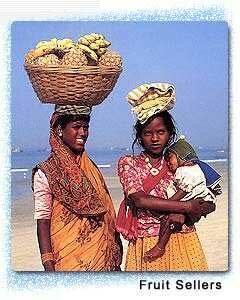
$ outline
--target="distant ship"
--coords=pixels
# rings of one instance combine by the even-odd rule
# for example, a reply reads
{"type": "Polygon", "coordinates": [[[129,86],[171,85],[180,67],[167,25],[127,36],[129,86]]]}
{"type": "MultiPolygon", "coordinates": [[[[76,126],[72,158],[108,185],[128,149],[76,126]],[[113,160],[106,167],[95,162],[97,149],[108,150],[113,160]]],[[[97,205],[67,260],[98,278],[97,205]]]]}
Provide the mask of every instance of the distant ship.
{"type": "Polygon", "coordinates": [[[16,147],[12,147],[11,152],[14,153],[19,153],[24,151],[18,146],[16,147]]]}
{"type": "Polygon", "coordinates": [[[111,145],[110,150],[115,151],[113,150],[122,151],[127,151],[131,150],[127,147],[120,147],[116,146],[112,146],[111,145]]]}

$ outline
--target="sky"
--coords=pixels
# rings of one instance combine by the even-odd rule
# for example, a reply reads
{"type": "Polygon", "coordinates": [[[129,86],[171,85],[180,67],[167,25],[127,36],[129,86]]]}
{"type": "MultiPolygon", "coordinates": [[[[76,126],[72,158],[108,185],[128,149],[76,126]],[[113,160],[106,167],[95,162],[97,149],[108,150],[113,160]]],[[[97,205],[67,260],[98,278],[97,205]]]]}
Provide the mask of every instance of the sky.
{"type": "Polygon", "coordinates": [[[159,82],[168,82],[175,85],[176,91],[176,105],[170,112],[176,121],[180,135],[184,134],[193,145],[208,148],[226,148],[228,141],[228,25],[224,22],[113,22],[104,21],[98,22],[88,21],[84,22],[70,21],[50,21],[34,22],[28,21],[24,22],[13,22],[11,29],[11,137],[12,145],[19,146],[24,149],[40,149],[48,147],[49,131],[49,121],[55,105],[41,103],[33,90],[23,65],[25,54],[41,40],[48,40],[55,37],[59,39],[70,38],[76,41],[81,36],[93,32],[102,33],[112,44],[109,48],[120,53],[123,59],[123,70],[115,87],[111,93],[103,103],[93,108],[88,144],[89,148],[97,149],[113,147],[129,147],[133,140],[133,126],[136,121],[131,113],[131,108],[126,99],[127,93],[142,83],[159,82]]]}

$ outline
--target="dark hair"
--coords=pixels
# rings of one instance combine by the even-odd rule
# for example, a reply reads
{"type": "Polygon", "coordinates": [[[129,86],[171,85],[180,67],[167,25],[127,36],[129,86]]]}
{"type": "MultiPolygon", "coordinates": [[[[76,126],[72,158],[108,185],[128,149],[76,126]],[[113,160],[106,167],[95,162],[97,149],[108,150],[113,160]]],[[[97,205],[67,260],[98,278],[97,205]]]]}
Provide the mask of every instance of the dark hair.
{"type": "Polygon", "coordinates": [[[143,147],[142,143],[141,142],[141,136],[143,129],[147,126],[156,118],[161,117],[163,120],[165,126],[170,135],[169,141],[168,142],[166,146],[168,146],[173,142],[174,142],[177,136],[177,128],[175,124],[175,121],[171,115],[168,111],[164,111],[157,113],[152,116],[143,124],[140,123],[140,121],[137,121],[134,127],[135,133],[135,138],[132,144],[132,150],[134,155],[134,147],[136,143],[141,147],[143,147]]]}
{"type": "Polygon", "coordinates": [[[164,157],[167,158],[170,154],[171,153],[175,153],[172,151],[168,148],[167,147],[164,153],[164,157]]]}
{"type": "Polygon", "coordinates": [[[58,119],[55,124],[55,126],[59,126],[63,129],[65,129],[65,128],[69,122],[82,121],[82,120],[88,122],[89,124],[90,119],[90,115],[74,115],[68,114],[70,115],[61,115],[58,119]]]}

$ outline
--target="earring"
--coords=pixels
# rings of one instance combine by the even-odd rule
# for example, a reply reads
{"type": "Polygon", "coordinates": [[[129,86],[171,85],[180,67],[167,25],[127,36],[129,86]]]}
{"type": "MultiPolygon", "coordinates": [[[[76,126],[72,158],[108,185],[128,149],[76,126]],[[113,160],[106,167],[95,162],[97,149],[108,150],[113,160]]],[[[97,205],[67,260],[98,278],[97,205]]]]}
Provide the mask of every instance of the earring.
{"type": "Polygon", "coordinates": [[[61,137],[62,136],[62,132],[59,132],[59,136],[61,137]]]}

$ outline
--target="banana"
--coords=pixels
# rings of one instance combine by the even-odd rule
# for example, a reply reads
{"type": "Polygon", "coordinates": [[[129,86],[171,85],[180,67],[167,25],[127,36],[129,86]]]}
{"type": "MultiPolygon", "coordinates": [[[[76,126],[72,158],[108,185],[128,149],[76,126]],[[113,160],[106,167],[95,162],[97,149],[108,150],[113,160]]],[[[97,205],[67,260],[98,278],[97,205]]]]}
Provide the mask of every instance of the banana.
{"type": "Polygon", "coordinates": [[[95,38],[95,40],[100,38],[98,34],[96,33],[91,33],[90,35],[95,38]]]}
{"type": "Polygon", "coordinates": [[[61,40],[58,40],[57,43],[57,47],[55,48],[63,50],[65,46],[65,42],[64,44],[61,40]]]}
{"type": "Polygon", "coordinates": [[[99,45],[99,47],[105,47],[106,45],[104,41],[105,40],[99,39],[95,41],[95,44],[99,45]]]}
{"type": "Polygon", "coordinates": [[[83,38],[80,38],[78,42],[81,44],[88,46],[90,45],[90,43],[85,37],[81,37],[83,38]]]}
{"type": "Polygon", "coordinates": [[[98,45],[95,43],[91,43],[89,46],[90,49],[94,50],[94,51],[99,49],[100,48],[99,45],[98,45]]]}
{"type": "Polygon", "coordinates": [[[106,53],[107,49],[108,48],[101,48],[96,51],[98,56],[101,56],[106,53]]]}
{"type": "Polygon", "coordinates": [[[34,55],[35,49],[32,49],[26,54],[25,59],[25,63],[27,64],[31,63],[34,59],[35,58],[34,55]]]}
{"type": "Polygon", "coordinates": [[[90,43],[96,42],[95,41],[95,37],[91,35],[88,35],[84,36],[89,42],[90,43]]]}
{"type": "Polygon", "coordinates": [[[67,44],[69,43],[73,43],[74,42],[70,39],[66,38],[61,40],[59,40],[67,44]]]}
{"type": "Polygon", "coordinates": [[[100,34],[94,33],[89,34],[96,39],[94,40],[104,39],[104,36],[100,34]]]}
{"type": "Polygon", "coordinates": [[[111,42],[110,42],[106,40],[104,40],[105,46],[107,47],[111,45],[111,42]]]}
{"type": "Polygon", "coordinates": [[[112,44],[108,41],[104,39],[106,38],[101,34],[95,33],[90,33],[92,34],[85,35],[78,40],[78,43],[89,47],[90,49],[94,51],[100,56],[106,52],[107,51],[100,48],[105,48],[111,45],[112,44]]]}
{"type": "Polygon", "coordinates": [[[90,58],[97,62],[100,56],[107,52],[107,47],[111,45],[110,41],[105,40],[105,38],[102,34],[94,33],[90,33],[92,34],[85,35],[78,40],[76,45],[72,40],[67,38],[60,40],[54,38],[48,41],[41,41],[36,45],[35,49],[31,50],[26,56],[26,60],[30,61],[44,55],[54,53],[58,55],[68,52],[73,48],[77,46],[90,58]]]}
{"type": "Polygon", "coordinates": [[[91,58],[96,61],[98,61],[98,57],[96,53],[87,46],[80,44],[79,43],[78,47],[83,50],[84,53],[91,58]]]}
{"type": "Polygon", "coordinates": [[[98,38],[99,39],[103,39],[104,41],[105,37],[101,34],[96,34],[98,38]]]}
{"type": "Polygon", "coordinates": [[[43,41],[39,42],[36,46],[36,48],[38,48],[42,46],[46,46],[44,45],[48,44],[48,41],[43,41]]]}
{"type": "Polygon", "coordinates": [[[49,48],[53,48],[51,49],[57,48],[57,40],[58,39],[54,38],[52,39],[48,42],[48,43],[49,48]]]}
{"type": "Polygon", "coordinates": [[[72,40],[68,39],[62,39],[64,40],[59,40],[57,41],[57,45],[56,50],[61,50],[59,51],[67,52],[72,48],[74,47],[74,44],[72,40]]]}
{"type": "Polygon", "coordinates": [[[27,60],[29,61],[33,61],[33,60],[46,54],[49,54],[53,52],[53,50],[47,47],[43,46],[40,47],[36,49],[34,49],[30,51],[29,52],[26,57],[27,60]]]}
{"type": "Polygon", "coordinates": [[[88,39],[90,35],[84,35],[83,37],[88,40],[88,39]]]}
{"type": "Polygon", "coordinates": [[[53,49],[51,48],[42,46],[42,47],[39,48],[35,50],[34,54],[37,58],[38,57],[48,54],[49,54],[53,52],[53,49]]]}
{"type": "Polygon", "coordinates": [[[91,42],[94,42],[96,40],[100,40],[98,39],[105,40],[105,37],[101,34],[95,33],[91,33],[91,34],[83,36],[83,37],[87,39],[91,42]]]}

